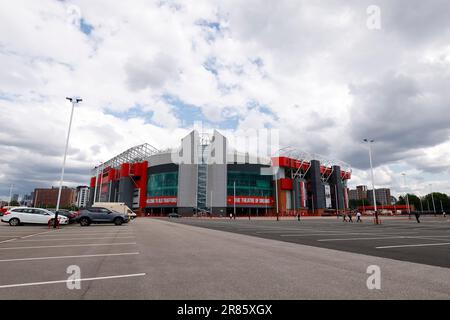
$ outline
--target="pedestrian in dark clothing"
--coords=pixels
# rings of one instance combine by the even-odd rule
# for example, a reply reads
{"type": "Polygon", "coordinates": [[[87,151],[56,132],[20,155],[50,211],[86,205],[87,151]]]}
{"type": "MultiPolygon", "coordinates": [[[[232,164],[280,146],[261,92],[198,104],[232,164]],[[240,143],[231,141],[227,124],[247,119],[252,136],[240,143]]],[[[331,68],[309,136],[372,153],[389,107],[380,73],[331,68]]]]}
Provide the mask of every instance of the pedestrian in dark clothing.
{"type": "Polygon", "coordinates": [[[417,223],[420,223],[420,216],[419,212],[415,212],[415,217],[417,221],[417,223]]]}
{"type": "Polygon", "coordinates": [[[348,221],[353,223],[352,217],[352,213],[350,211],[348,215],[349,219],[350,220],[348,221]]]}

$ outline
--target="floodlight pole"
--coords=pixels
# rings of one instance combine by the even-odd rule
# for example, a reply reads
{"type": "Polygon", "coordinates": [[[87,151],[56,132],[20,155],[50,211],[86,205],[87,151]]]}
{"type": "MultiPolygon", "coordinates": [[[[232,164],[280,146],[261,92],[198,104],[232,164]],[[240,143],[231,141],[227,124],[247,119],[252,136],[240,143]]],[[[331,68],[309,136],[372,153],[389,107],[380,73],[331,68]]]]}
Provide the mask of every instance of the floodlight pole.
{"type": "Polygon", "coordinates": [[[278,185],[277,178],[278,178],[276,174],[275,177],[275,186],[276,202],[276,220],[279,221],[279,213],[278,196],[278,185]]]}
{"type": "Polygon", "coordinates": [[[235,220],[236,218],[236,181],[234,181],[233,184],[233,212],[234,213],[233,216],[235,220]]]}
{"type": "Polygon", "coordinates": [[[433,206],[434,216],[436,216],[436,210],[434,198],[433,194],[432,185],[433,184],[429,184],[430,186],[432,201],[433,206]]]}
{"type": "Polygon", "coordinates": [[[368,143],[369,149],[369,157],[371,172],[372,188],[374,205],[375,215],[375,223],[378,224],[379,224],[378,214],[377,210],[376,195],[374,181],[373,167],[372,158],[372,149],[371,144],[375,141],[372,139],[364,139],[363,141],[367,143],[368,143]]]}
{"type": "Polygon", "coordinates": [[[56,209],[53,227],[56,228],[57,226],[58,217],[58,213],[60,205],[61,195],[64,176],[66,160],[71,129],[75,104],[79,103],[83,100],[80,98],[73,97],[71,98],[67,97],[66,99],[70,101],[72,103],[72,107],[71,111],[69,124],[66,141],[65,149],[61,174],[59,185],[58,195],[56,209]]]}
{"type": "Polygon", "coordinates": [[[11,206],[12,200],[12,196],[13,184],[11,184],[10,187],[10,193],[9,202],[9,206],[11,206]]]}
{"type": "MultiPolygon", "coordinates": [[[[407,191],[406,193],[406,201],[407,207],[409,218],[410,220],[411,218],[411,213],[409,201],[409,197],[407,191]]],[[[406,173],[401,173],[403,177],[404,181],[404,184],[406,188],[406,173]]]]}

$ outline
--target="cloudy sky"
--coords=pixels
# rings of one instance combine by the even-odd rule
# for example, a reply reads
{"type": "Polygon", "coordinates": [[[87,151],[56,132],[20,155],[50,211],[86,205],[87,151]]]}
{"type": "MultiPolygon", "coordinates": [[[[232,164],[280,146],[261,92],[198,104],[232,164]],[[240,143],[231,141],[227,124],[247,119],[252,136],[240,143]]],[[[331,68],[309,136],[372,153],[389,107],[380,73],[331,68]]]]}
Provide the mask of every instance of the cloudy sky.
{"type": "Polygon", "coordinates": [[[9,198],[9,185],[14,184],[14,193],[24,194],[36,187],[57,186],[71,106],[65,96],[80,95],[84,100],[75,113],[66,174],[67,185],[88,184],[90,168],[132,146],[147,142],[158,148],[174,147],[197,120],[228,135],[249,128],[272,128],[280,130],[281,144],[343,160],[353,165],[353,177],[349,185],[368,184],[368,152],[361,140],[367,137],[375,139],[374,160],[377,187],[391,187],[395,193],[410,191],[424,194],[430,191],[430,182],[434,191],[450,192],[450,5],[447,0],[367,1],[363,0],[329,1],[276,0],[112,1],[0,0],[0,198],[9,198]],[[401,172],[407,173],[407,187],[403,182],[401,172]]]}

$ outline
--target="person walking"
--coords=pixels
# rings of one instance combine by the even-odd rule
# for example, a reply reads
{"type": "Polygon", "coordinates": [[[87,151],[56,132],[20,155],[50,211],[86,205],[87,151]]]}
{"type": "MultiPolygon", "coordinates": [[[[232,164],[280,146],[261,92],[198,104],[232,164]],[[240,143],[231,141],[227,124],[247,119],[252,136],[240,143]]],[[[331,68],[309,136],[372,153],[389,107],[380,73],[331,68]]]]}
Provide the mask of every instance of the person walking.
{"type": "Polygon", "coordinates": [[[343,222],[347,222],[347,219],[346,218],[347,216],[344,211],[343,216],[343,222]]]}
{"type": "Polygon", "coordinates": [[[353,223],[352,217],[352,213],[351,210],[348,214],[349,222],[352,222],[353,223]]]}
{"type": "Polygon", "coordinates": [[[420,223],[420,215],[418,211],[415,211],[415,216],[417,223],[420,223]]]}
{"type": "Polygon", "coordinates": [[[358,210],[356,214],[357,220],[356,222],[362,222],[361,218],[361,214],[358,210]]]}
{"type": "Polygon", "coordinates": [[[442,213],[443,215],[444,220],[446,217],[446,212],[444,210],[442,213]]]}

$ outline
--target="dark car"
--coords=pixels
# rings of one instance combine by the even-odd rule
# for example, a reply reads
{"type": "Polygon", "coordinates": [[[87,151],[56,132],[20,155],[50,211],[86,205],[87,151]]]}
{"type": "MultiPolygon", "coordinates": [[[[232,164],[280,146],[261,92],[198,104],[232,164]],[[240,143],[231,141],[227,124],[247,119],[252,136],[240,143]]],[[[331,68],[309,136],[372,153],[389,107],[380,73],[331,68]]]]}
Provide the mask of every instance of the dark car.
{"type": "Polygon", "coordinates": [[[182,216],[176,213],[170,213],[169,215],[168,213],[168,218],[181,218],[182,216]]]}
{"type": "MultiPolygon", "coordinates": [[[[71,211],[65,209],[61,209],[58,211],[58,215],[61,215],[67,217],[69,220],[69,224],[77,222],[77,217],[79,214],[79,212],[71,211]]],[[[48,209],[51,211],[55,213],[56,211],[56,209],[48,209]]]]}
{"type": "Polygon", "coordinates": [[[129,218],[127,214],[124,214],[117,212],[104,208],[94,207],[96,208],[88,208],[80,210],[79,214],[75,220],[82,226],[88,226],[92,223],[113,223],[116,225],[121,225],[129,222],[129,218]]]}

